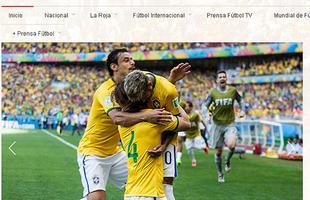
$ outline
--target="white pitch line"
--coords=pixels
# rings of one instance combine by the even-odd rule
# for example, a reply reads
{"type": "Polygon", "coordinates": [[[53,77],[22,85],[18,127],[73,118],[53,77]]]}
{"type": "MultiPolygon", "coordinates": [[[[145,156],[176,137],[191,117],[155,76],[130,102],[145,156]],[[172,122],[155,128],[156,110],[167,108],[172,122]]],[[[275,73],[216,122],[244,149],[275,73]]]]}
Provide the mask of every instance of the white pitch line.
{"type": "Polygon", "coordinates": [[[57,136],[53,134],[46,130],[41,130],[43,131],[50,136],[53,137],[61,142],[66,145],[76,150],[77,150],[77,146],[76,146],[72,144],[57,136]]]}

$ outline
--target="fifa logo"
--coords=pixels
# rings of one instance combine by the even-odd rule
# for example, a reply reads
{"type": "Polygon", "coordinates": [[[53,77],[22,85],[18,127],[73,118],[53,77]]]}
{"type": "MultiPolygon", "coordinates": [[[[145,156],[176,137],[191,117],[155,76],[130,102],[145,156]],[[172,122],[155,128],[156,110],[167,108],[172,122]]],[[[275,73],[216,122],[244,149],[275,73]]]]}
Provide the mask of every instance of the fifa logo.
{"type": "Polygon", "coordinates": [[[222,99],[216,99],[215,102],[215,106],[231,105],[233,104],[232,98],[224,98],[222,99]]]}

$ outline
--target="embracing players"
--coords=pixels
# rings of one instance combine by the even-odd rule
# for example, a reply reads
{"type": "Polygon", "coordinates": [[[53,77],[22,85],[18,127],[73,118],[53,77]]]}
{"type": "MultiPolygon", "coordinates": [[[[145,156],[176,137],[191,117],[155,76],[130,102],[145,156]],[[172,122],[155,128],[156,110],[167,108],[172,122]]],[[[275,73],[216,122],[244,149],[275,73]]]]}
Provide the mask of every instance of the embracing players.
{"type": "MultiPolygon", "coordinates": [[[[169,154],[164,160],[162,154],[158,157],[151,156],[154,152],[152,150],[162,143],[162,133],[166,135],[169,134],[175,135],[173,131],[185,130],[190,128],[190,123],[186,113],[179,106],[180,112],[180,116],[173,116],[173,120],[165,125],[161,125],[144,122],[139,123],[129,127],[119,126],[119,131],[124,149],[126,151],[128,160],[128,180],[126,184],[125,196],[125,200],[148,200],[146,199],[155,200],[162,200],[166,199],[163,187],[163,159],[167,164],[174,162],[169,154]]],[[[147,103],[153,95],[154,79],[141,71],[136,70],[127,75],[123,83],[117,85],[115,92],[115,97],[116,101],[121,107],[123,111],[130,112],[148,111],[147,103]]],[[[167,150],[166,153],[171,154],[167,150]]],[[[167,199],[172,199],[168,197],[167,199]]]]}
{"type": "MultiPolygon", "coordinates": [[[[102,84],[95,92],[91,109],[86,129],[84,135],[79,144],[78,149],[78,161],[79,169],[84,190],[83,195],[86,199],[106,200],[106,185],[109,179],[115,185],[120,188],[124,187],[127,179],[127,156],[125,152],[121,150],[118,144],[120,139],[117,124],[125,126],[131,126],[142,121],[146,121],[151,123],[162,124],[171,122],[171,113],[160,109],[156,109],[145,112],[132,113],[122,112],[117,104],[112,101],[112,93],[115,87],[115,83],[120,83],[128,73],[135,69],[135,64],[129,52],[125,49],[116,49],[109,54],[107,60],[107,67],[111,78],[102,84]]],[[[163,78],[154,79],[159,83],[155,86],[158,92],[154,89],[153,101],[151,103],[150,108],[162,108],[167,105],[167,109],[176,103],[174,95],[170,95],[160,80],[167,80],[163,78]],[[172,98],[163,98],[168,96],[172,98]]],[[[172,70],[171,83],[182,78],[188,73],[189,65],[181,63],[172,70]]]]}

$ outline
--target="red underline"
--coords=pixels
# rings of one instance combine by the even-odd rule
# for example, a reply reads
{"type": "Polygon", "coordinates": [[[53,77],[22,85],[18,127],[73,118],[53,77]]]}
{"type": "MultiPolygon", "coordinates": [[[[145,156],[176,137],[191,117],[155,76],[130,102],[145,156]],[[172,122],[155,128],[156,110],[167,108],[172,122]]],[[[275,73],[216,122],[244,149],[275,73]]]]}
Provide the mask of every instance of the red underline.
{"type": "Polygon", "coordinates": [[[0,7],[7,8],[32,8],[35,6],[31,5],[19,5],[21,6],[15,5],[17,6],[13,5],[5,5],[0,7]]]}

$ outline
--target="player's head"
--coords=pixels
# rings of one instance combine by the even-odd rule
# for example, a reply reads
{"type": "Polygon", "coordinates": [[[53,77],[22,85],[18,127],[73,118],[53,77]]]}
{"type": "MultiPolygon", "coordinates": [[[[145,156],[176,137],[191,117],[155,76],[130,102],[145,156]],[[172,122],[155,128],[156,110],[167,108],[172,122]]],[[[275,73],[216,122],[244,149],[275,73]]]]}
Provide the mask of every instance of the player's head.
{"type": "Polygon", "coordinates": [[[186,103],[187,107],[186,105],[186,112],[189,114],[192,112],[193,106],[192,102],[188,101],[186,103]]]}
{"type": "Polygon", "coordinates": [[[113,77],[116,75],[119,78],[124,78],[127,74],[135,69],[135,63],[127,49],[123,48],[119,49],[116,49],[110,52],[110,53],[107,58],[107,68],[110,76],[113,77]]]}
{"type": "Polygon", "coordinates": [[[225,88],[227,83],[227,76],[226,71],[222,70],[217,72],[217,77],[216,81],[218,86],[222,88],[225,88]]]}
{"type": "Polygon", "coordinates": [[[153,87],[151,81],[146,74],[139,70],[134,70],[127,75],[124,80],[124,89],[128,97],[131,102],[142,102],[151,97],[153,87]]]}
{"type": "Polygon", "coordinates": [[[124,81],[121,81],[123,82],[117,84],[114,91],[113,96],[114,99],[115,97],[115,101],[119,104],[122,109],[122,111],[131,112],[137,112],[142,109],[145,108],[146,108],[146,103],[145,101],[139,102],[140,101],[134,102],[130,101],[125,91],[124,86],[124,81]]]}
{"type": "Polygon", "coordinates": [[[289,137],[288,140],[289,143],[292,143],[293,142],[293,138],[291,137],[289,137]]]}

